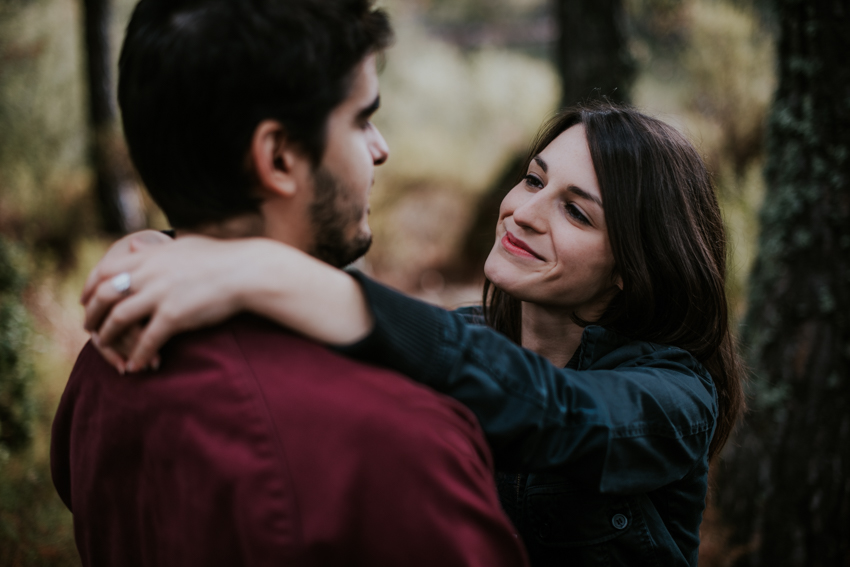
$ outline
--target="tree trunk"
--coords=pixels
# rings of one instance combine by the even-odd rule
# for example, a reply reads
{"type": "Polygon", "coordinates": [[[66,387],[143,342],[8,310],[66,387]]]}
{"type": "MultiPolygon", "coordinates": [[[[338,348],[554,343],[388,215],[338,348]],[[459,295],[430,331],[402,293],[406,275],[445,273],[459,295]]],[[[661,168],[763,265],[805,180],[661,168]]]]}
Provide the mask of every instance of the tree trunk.
{"type": "Polygon", "coordinates": [[[142,228],[144,224],[144,215],[123,141],[116,126],[116,113],[112,90],[111,57],[109,35],[109,26],[111,19],[111,0],[84,0],[85,35],[89,94],[89,115],[91,131],[91,151],[95,174],[95,192],[103,229],[110,234],[121,234],[142,228]]]}
{"type": "Polygon", "coordinates": [[[779,83],[768,127],[765,205],[762,210],[759,254],[751,279],[750,304],[744,331],[752,372],[750,414],[725,454],[718,475],[717,499],[724,519],[732,529],[733,545],[740,545],[737,565],[829,566],[850,565],[850,64],[850,8],[844,0],[773,0],[780,28],[778,42],[779,83]]]}
{"type": "Polygon", "coordinates": [[[626,17],[622,0],[554,0],[554,14],[558,24],[559,32],[555,55],[555,60],[562,82],[562,106],[568,106],[590,99],[604,96],[614,101],[625,102],[630,101],[630,91],[637,65],[629,52],[625,21],[626,17]]]}

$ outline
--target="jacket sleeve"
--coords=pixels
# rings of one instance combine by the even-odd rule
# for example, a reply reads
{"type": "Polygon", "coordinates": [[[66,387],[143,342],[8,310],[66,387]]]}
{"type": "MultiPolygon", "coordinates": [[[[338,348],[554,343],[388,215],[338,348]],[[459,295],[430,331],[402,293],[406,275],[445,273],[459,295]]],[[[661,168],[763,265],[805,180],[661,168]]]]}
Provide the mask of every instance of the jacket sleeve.
{"type": "Polygon", "coordinates": [[[687,352],[671,347],[623,361],[615,369],[579,371],[554,367],[547,359],[517,345],[491,328],[468,324],[462,316],[412,299],[354,273],[362,284],[375,318],[375,329],[360,343],[340,349],[344,354],[392,368],[464,403],[475,413],[489,441],[498,468],[534,472],[556,472],[597,487],[602,493],[629,493],[648,492],[682,478],[700,465],[707,466],[707,453],[716,420],[717,406],[713,383],[701,366],[687,352]]]}

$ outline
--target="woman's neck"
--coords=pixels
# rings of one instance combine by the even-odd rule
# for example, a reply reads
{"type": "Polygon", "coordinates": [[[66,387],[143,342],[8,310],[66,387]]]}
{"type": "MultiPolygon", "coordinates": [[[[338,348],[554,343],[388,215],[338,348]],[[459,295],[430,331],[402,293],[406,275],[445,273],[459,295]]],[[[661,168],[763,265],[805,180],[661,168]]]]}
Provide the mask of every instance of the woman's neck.
{"type": "Polygon", "coordinates": [[[550,308],[531,303],[522,302],[522,327],[521,340],[522,346],[531,350],[543,356],[558,367],[565,367],[579,346],[584,329],[573,321],[568,310],[550,308]]]}

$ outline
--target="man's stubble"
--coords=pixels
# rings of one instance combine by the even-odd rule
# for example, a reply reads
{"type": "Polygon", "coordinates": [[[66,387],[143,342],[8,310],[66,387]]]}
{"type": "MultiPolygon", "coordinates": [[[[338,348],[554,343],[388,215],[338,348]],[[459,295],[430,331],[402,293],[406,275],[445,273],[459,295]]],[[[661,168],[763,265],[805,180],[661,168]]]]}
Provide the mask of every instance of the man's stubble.
{"type": "Polygon", "coordinates": [[[314,198],[310,208],[310,215],[315,237],[311,255],[333,266],[341,268],[352,263],[367,252],[372,242],[372,235],[359,229],[364,211],[364,204],[356,202],[352,197],[352,192],[337,178],[320,165],[314,173],[314,198]],[[358,227],[356,235],[349,237],[346,233],[350,231],[352,226],[358,227]]]}

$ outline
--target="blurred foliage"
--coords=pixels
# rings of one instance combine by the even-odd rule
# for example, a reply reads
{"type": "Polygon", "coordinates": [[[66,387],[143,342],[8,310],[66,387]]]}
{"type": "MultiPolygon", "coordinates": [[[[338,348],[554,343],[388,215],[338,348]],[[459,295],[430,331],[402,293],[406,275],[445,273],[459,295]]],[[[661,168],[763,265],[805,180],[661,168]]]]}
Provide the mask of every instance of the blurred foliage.
{"type": "Polygon", "coordinates": [[[26,357],[28,346],[29,326],[26,313],[20,299],[25,283],[25,279],[21,266],[20,250],[5,239],[0,236],[0,464],[8,460],[11,451],[25,447],[30,440],[32,432],[33,406],[30,390],[32,372],[26,357]]]}
{"type": "Polygon", "coordinates": [[[626,5],[630,16],[629,21],[629,26],[633,44],[633,52],[645,62],[650,50],[653,57],[675,60],[677,56],[688,44],[688,28],[683,8],[686,0],[626,0],[626,5]]]}
{"type": "MultiPolygon", "coordinates": [[[[72,253],[78,238],[95,234],[97,220],[92,192],[93,177],[89,162],[84,58],[82,52],[81,3],[70,0],[0,0],[0,234],[23,241],[40,250],[47,250],[58,260],[60,269],[67,269],[74,261],[72,253]]],[[[119,45],[133,0],[119,0],[116,4],[111,36],[115,46],[119,45]]],[[[162,224],[157,212],[153,212],[157,223],[162,224]]],[[[117,61],[117,48],[112,57],[117,61]]]]}
{"type": "Polygon", "coordinates": [[[430,22],[457,23],[507,21],[548,13],[549,5],[548,0],[431,0],[423,3],[422,10],[430,22]]]}
{"type": "MultiPolygon", "coordinates": [[[[76,353],[82,345],[79,308],[73,309],[82,282],[72,269],[78,258],[79,240],[94,232],[93,201],[88,193],[91,177],[87,162],[86,108],[78,3],[70,0],[0,0],[0,566],[80,565],[73,539],[71,515],[57,496],[50,478],[48,454],[50,423],[76,353]],[[67,294],[62,284],[67,279],[74,292],[67,294]]],[[[119,38],[124,22],[118,21],[114,36],[119,38]]]]}
{"type": "Polygon", "coordinates": [[[0,229],[7,236],[62,248],[63,242],[86,228],[80,217],[85,208],[88,173],[85,165],[86,145],[81,59],[78,46],[76,5],[68,0],[44,0],[12,1],[0,1],[0,138],[0,229]]]}
{"type": "Polygon", "coordinates": [[[74,544],[69,512],[59,500],[50,480],[46,454],[47,431],[54,409],[47,401],[36,382],[32,364],[33,344],[30,318],[23,302],[28,289],[27,276],[32,264],[25,255],[23,246],[0,236],[0,566],[78,565],[79,561],[74,544]]]}
{"type": "Polygon", "coordinates": [[[71,514],[57,496],[50,477],[49,460],[50,429],[57,404],[72,364],[85,339],[85,334],[81,327],[81,309],[76,300],[85,274],[105,249],[101,243],[83,240],[73,254],[82,261],[73,271],[58,270],[58,261],[50,255],[0,238],[0,423],[2,427],[0,469],[0,566],[79,565],[79,557],[74,544],[71,514]],[[7,432],[16,432],[15,442],[5,443],[7,432]],[[7,427],[9,421],[24,422],[25,426],[7,427]]]}
{"type": "Polygon", "coordinates": [[[0,477],[0,566],[7,567],[64,567],[79,566],[80,562],[73,538],[71,515],[57,497],[50,478],[50,472],[46,462],[27,454],[2,465],[0,477]]]}
{"type": "MultiPolygon", "coordinates": [[[[713,170],[728,167],[737,178],[745,177],[747,166],[763,154],[765,116],[774,87],[773,74],[773,47],[769,36],[761,30],[750,12],[730,4],[714,3],[693,3],[687,7],[690,23],[690,42],[683,54],[683,64],[694,90],[689,96],[689,106],[717,126],[719,137],[711,155],[713,170]]],[[[724,189],[735,190],[739,188],[724,185],[724,189]]]]}

